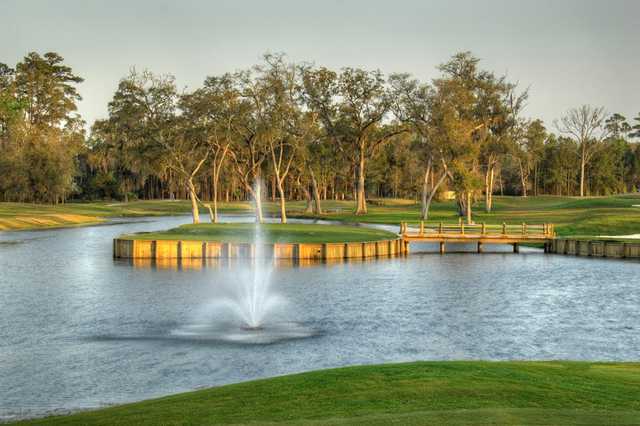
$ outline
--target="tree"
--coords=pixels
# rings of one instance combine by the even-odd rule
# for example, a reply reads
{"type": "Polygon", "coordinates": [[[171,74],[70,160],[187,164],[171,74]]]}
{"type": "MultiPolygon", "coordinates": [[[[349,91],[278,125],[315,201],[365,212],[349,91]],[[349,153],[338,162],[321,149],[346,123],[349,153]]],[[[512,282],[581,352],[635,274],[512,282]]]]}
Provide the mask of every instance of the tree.
{"type": "Polygon", "coordinates": [[[421,194],[421,219],[427,220],[432,201],[439,188],[444,182],[448,175],[448,162],[444,154],[444,146],[440,145],[447,142],[444,139],[437,137],[436,120],[436,114],[433,115],[437,100],[436,92],[427,84],[422,84],[417,80],[412,78],[407,74],[393,74],[389,80],[393,91],[394,107],[394,113],[399,120],[410,125],[419,136],[417,146],[423,159],[424,169],[421,194]]]}
{"type": "Polygon", "coordinates": [[[317,114],[323,125],[328,137],[334,141],[351,160],[356,174],[356,189],[355,193],[356,203],[355,214],[360,215],[367,213],[365,188],[366,162],[380,144],[405,131],[401,126],[382,126],[391,108],[392,100],[381,71],[366,71],[361,69],[345,68],[338,74],[325,68],[315,69],[306,69],[303,80],[306,105],[317,114]]]}
{"type": "Polygon", "coordinates": [[[632,127],[628,124],[625,117],[618,113],[615,113],[605,120],[605,127],[608,132],[612,137],[619,138],[623,138],[624,136],[632,131],[632,127]]]}
{"type": "Polygon", "coordinates": [[[71,68],[63,64],[63,58],[55,52],[46,52],[43,57],[32,51],[16,67],[16,80],[17,95],[25,104],[26,121],[33,126],[43,125],[47,126],[70,125],[72,121],[80,120],[77,115],[72,115],[77,109],[77,103],[81,98],[76,89],[75,85],[84,81],[81,77],[74,75],[71,68]]]}
{"type": "Polygon", "coordinates": [[[76,157],[81,150],[84,138],[83,122],[75,112],[80,98],[75,86],[84,80],[72,72],[71,68],[63,64],[63,58],[56,53],[48,52],[43,56],[31,51],[14,69],[0,63],[0,149],[2,153],[0,187],[5,200],[63,202],[75,190],[74,179],[77,172],[76,157]]]}
{"type": "Polygon", "coordinates": [[[138,74],[135,70],[122,80],[109,106],[109,119],[115,132],[135,146],[145,150],[155,150],[164,165],[178,175],[190,197],[193,223],[200,223],[196,180],[211,152],[210,146],[203,140],[187,114],[179,114],[178,108],[188,108],[186,101],[179,97],[173,76],[159,76],[147,71],[138,74]]]}
{"type": "Polygon", "coordinates": [[[269,151],[272,169],[279,198],[281,223],[287,223],[286,208],[285,182],[289,174],[293,162],[306,136],[313,128],[314,115],[303,113],[300,106],[301,100],[301,82],[299,78],[299,68],[292,64],[286,64],[283,55],[265,55],[265,65],[256,68],[258,73],[256,89],[254,93],[254,102],[259,105],[261,137],[265,140],[269,151]]]}
{"type": "Polygon", "coordinates": [[[236,111],[237,117],[233,125],[233,134],[234,142],[229,151],[230,158],[232,159],[235,172],[244,190],[252,196],[255,206],[256,221],[263,223],[262,198],[262,184],[261,180],[263,164],[268,157],[268,153],[264,137],[261,118],[265,112],[261,109],[266,106],[260,99],[260,90],[253,76],[255,69],[251,71],[241,71],[232,76],[228,76],[233,82],[234,89],[238,95],[239,99],[236,111]]]}
{"type": "Polygon", "coordinates": [[[539,164],[542,159],[544,152],[544,144],[547,137],[546,130],[541,120],[537,119],[526,123],[522,123],[521,130],[517,132],[514,156],[518,164],[522,191],[522,196],[526,198],[529,185],[529,178],[533,172],[533,186],[534,195],[537,195],[538,177],[539,164]]]}
{"type": "Polygon", "coordinates": [[[234,142],[233,135],[233,130],[239,117],[239,95],[229,74],[221,77],[210,77],[205,80],[204,87],[197,90],[190,94],[184,95],[182,99],[182,106],[185,117],[191,123],[202,144],[210,149],[209,164],[212,179],[211,186],[211,202],[213,206],[203,203],[209,209],[211,222],[215,224],[218,220],[218,189],[221,172],[234,142]]]}
{"type": "Polygon", "coordinates": [[[559,132],[573,138],[578,143],[578,156],[580,160],[580,195],[582,198],[585,194],[585,177],[586,169],[593,157],[603,146],[603,142],[609,134],[608,130],[604,125],[606,113],[603,107],[592,107],[588,105],[583,106],[569,110],[565,116],[555,123],[559,132]]]}
{"type": "Polygon", "coordinates": [[[631,131],[631,132],[628,137],[635,138],[640,138],[640,112],[637,117],[633,118],[636,123],[636,124],[632,126],[631,131]]]}

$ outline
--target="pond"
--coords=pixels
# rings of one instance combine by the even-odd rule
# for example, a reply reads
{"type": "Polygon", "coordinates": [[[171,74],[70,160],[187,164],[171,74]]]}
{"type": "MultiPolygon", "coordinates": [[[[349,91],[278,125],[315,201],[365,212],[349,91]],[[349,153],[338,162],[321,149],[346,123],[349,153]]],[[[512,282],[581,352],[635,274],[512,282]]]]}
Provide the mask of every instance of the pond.
{"type": "Polygon", "coordinates": [[[406,257],[345,263],[277,266],[271,272],[272,287],[288,302],[275,316],[307,331],[299,337],[255,344],[177,333],[211,316],[219,286],[233,282],[249,265],[216,263],[205,267],[139,266],[112,259],[112,238],[123,233],[164,229],[189,222],[189,216],[139,220],[91,227],[24,232],[0,233],[0,418],[24,417],[138,400],[227,383],[345,365],[423,360],[547,360],[558,359],[615,361],[640,360],[640,262],[546,255],[532,248],[513,255],[506,246],[503,253],[437,255],[417,252],[406,257]]]}

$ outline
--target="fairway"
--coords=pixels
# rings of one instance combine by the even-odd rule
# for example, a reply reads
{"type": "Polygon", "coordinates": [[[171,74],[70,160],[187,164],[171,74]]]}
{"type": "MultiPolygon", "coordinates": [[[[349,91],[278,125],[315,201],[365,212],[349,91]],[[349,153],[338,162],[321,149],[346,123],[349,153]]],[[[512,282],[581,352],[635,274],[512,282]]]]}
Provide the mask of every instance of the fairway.
{"type": "MultiPolygon", "coordinates": [[[[532,224],[553,223],[559,236],[597,237],[603,235],[626,235],[640,233],[640,194],[588,198],[547,196],[529,197],[495,197],[493,213],[484,213],[481,202],[475,203],[473,217],[476,223],[499,224],[520,224],[524,222],[532,224]]],[[[153,200],[124,203],[70,203],[56,206],[20,203],[0,203],[0,230],[30,229],[53,227],[73,226],[96,223],[110,217],[132,217],[174,215],[185,215],[190,212],[188,201],[153,200]]],[[[398,225],[402,221],[414,224],[420,222],[420,204],[413,200],[380,199],[369,202],[368,214],[362,215],[353,215],[354,201],[323,200],[324,213],[318,217],[303,212],[305,203],[300,201],[287,202],[287,211],[290,217],[308,218],[312,217],[352,223],[374,223],[398,225]]],[[[459,218],[454,202],[437,202],[432,205],[429,222],[457,223],[459,218]]],[[[220,213],[250,215],[252,211],[249,202],[220,203],[220,213]]],[[[264,206],[267,215],[277,215],[277,203],[265,201],[264,206]]],[[[206,210],[201,210],[201,221],[208,221],[206,210]]]]}
{"type": "Polygon", "coordinates": [[[239,424],[265,425],[276,424],[299,425],[395,424],[402,425],[439,424],[445,425],[528,424],[597,425],[604,424],[631,425],[640,423],[640,401],[637,396],[640,385],[640,363],[526,362],[457,362],[426,362],[350,367],[299,374],[224,386],[90,412],[22,422],[31,425],[118,425],[239,424]]]}

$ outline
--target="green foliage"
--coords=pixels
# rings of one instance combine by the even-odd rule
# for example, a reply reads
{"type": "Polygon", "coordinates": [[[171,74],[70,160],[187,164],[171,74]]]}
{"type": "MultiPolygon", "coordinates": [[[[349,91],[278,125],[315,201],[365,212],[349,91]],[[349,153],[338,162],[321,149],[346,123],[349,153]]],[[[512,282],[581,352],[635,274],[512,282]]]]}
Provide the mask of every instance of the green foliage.
{"type": "Polygon", "coordinates": [[[73,74],[71,68],[63,64],[63,58],[57,54],[50,52],[42,56],[32,52],[16,65],[15,71],[3,64],[0,65],[0,199],[9,200],[47,202],[55,203],[64,200],[76,190],[74,179],[77,173],[76,159],[82,148],[84,137],[81,120],[75,112],[80,97],[74,86],[84,80],[73,74]]]}

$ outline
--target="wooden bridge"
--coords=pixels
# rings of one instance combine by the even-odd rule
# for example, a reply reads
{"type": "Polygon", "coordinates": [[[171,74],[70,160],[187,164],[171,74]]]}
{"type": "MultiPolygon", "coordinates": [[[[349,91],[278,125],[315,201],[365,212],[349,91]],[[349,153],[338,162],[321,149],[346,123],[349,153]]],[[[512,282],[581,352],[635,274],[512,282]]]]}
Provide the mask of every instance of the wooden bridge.
{"type": "Polygon", "coordinates": [[[488,225],[484,223],[478,224],[426,224],[420,221],[419,228],[410,228],[406,222],[400,222],[400,235],[405,244],[412,242],[439,243],[440,253],[445,253],[446,243],[468,243],[477,244],[477,252],[482,253],[484,244],[512,244],[514,253],[519,252],[519,243],[544,243],[545,252],[550,251],[551,243],[555,237],[554,224],[539,224],[533,225],[524,223],[520,225],[488,225]]]}

